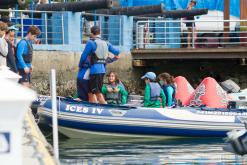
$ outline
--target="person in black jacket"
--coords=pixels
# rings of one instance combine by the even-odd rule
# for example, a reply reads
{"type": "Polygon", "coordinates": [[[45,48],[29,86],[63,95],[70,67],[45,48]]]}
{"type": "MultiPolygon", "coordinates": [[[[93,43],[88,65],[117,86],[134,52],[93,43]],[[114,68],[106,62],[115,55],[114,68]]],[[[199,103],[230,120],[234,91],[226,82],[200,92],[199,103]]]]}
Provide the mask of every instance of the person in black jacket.
{"type": "MultiPolygon", "coordinates": [[[[197,35],[195,33],[196,26],[195,28],[194,16],[190,16],[188,17],[183,18],[188,21],[189,21],[191,22],[187,22],[185,23],[187,28],[188,28],[187,44],[187,47],[190,48],[191,48],[191,46],[192,40],[196,37],[191,34],[197,35]]],[[[197,3],[197,1],[195,0],[191,0],[187,8],[187,10],[192,10],[195,6],[197,3]]]]}
{"type": "Polygon", "coordinates": [[[7,65],[10,69],[12,71],[16,73],[18,72],[16,65],[16,60],[15,53],[16,47],[15,49],[14,42],[15,34],[16,30],[19,30],[13,26],[9,26],[11,27],[8,27],[8,31],[6,32],[5,39],[7,41],[8,47],[7,61],[7,65]]]}

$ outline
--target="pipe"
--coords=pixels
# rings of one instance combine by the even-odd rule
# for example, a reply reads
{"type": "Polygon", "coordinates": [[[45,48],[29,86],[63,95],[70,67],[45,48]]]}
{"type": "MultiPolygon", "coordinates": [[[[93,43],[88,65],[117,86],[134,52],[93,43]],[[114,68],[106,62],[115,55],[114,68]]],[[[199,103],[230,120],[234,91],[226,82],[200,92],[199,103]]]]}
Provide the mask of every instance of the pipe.
{"type": "Polygon", "coordinates": [[[64,11],[81,12],[87,10],[93,10],[98,9],[111,8],[112,6],[112,0],[83,0],[85,1],[75,2],[61,3],[45,4],[41,4],[36,6],[36,10],[43,11],[64,11]]]}
{"type": "Polygon", "coordinates": [[[162,16],[166,18],[180,18],[194,16],[200,15],[204,15],[208,13],[208,9],[193,9],[191,10],[176,10],[164,11],[163,13],[151,14],[143,14],[140,16],[147,17],[155,17],[162,16]]]}
{"type": "MultiPolygon", "coordinates": [[[[124,15],[131,16],[150,17],[155,17],[162,16],[168,18],[180,18],[194,16],[207,14],[208,13],[208,9],[203,9],[183,10],[175,10],[165,11],[164,9],[164,5],[162,4],[158,5],[143,6],[127,7],[119,7],[111,9],[106,9],[96,10],[96,12],[89,11],[89,13],[103,14],[108,15],[124,15]]],[[[91,16],[87,15],[86,18],[90,18],[88,19],[91,20],[91,16]]]]}
{"type": "MultiPolygon", "coordinates": [[[[163,13],[164,11],[164,4],[162,3],[158,5],[141,6],[127,7],[117,7],[110,9],[108,9],[96,10],[96,15],[97,14],[116,15],[120,15],[135,16],[148,14],[152,14],[163,13]]],[[[89,11],[89,13],[95,13],[94,11],[89,11]]]]}

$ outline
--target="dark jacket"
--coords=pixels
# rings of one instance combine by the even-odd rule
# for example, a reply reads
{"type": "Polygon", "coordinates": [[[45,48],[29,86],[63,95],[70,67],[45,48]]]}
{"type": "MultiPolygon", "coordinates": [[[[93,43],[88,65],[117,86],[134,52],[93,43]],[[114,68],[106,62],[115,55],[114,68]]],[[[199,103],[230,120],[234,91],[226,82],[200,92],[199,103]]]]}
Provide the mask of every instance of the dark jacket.
{"type": "Polygon", "coordinates": [[[16,60],[15,53],[14,49],[15,49],[14,45],[12,45],[10,41],[6,40],[8,45],[8,49],[7,60],[7,65],[10,69],[12,71],[16,73],[18,72],[16,65],[16,60]]]}

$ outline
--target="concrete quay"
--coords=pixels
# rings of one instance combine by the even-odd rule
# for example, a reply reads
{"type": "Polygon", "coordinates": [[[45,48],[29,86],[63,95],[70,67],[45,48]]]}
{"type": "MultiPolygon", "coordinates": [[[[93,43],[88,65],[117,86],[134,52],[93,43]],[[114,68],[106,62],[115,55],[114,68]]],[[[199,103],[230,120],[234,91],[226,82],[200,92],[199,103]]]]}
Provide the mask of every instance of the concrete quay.
{"type": "Polygon", "coordinates": [[[31,112],[31,110],[30,110],[26,113],[23,126],[23,141],[22,145],[23,157],[23,165],[60,165],[59,161],[53,156],[53,153],[51,145],[47,142],[44,136],[37,125],[33,116],[31,112]]]}

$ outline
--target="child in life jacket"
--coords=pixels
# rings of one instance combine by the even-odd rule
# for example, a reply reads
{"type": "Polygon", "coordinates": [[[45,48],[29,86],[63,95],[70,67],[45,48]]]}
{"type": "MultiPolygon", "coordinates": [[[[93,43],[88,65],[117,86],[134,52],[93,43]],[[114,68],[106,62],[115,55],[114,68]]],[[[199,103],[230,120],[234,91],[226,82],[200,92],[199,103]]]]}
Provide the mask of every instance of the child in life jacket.
{"type": "Polygon", "coordinates": [[[166,98],[164,93],[159,84],[155,81],[156,79],[156,74],[152,72],[147,72],[144,76],[140,77],[145,81],[146,86],[145,88],[144,103],[144,107],[149,107],[160,108],[162,102],[162,107],[165,107],[166,103],[166,98]]]}
{"type": "Polygon", "coordinates": [[[163,73],[158,76],[159,82],[161,86],[161,87],[163,90],[166,97],[166,106],[171,107],[176,105],[176,98],[175,100],[176,89],[174,84],[174,80],[173,76],[172,76],[168,73],[163,73]]]}
{"type": "Polygon", "coordinates": [[[120,81],[116,73],[111,71],[108,75],[108,83],[103,85],[102,90],[102,94],[104,95],[105,99],[108,104],[114,104],[116,105],[125,104],[127,103],[127,99],[128,93],[125,89],[123,85],[120,81]]]}

